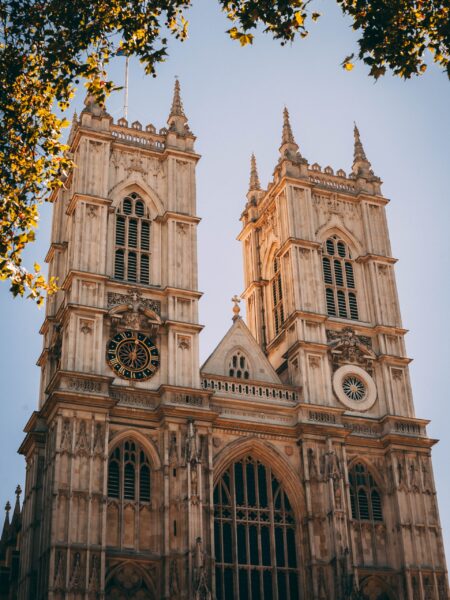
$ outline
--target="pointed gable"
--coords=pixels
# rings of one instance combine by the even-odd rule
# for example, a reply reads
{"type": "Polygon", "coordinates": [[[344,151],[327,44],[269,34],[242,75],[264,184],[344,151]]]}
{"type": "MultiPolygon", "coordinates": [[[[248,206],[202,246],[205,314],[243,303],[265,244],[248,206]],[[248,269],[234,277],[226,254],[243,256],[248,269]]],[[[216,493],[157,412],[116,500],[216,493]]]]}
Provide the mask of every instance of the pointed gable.
{"type": "Polygon", "coordinates": [[[234,320],[232,325],[216,348],[202,366],[201,372],[205,374],[232,377],[269,383],[280,384],[281,382],[277,374],[242,319],[239,317],[234,320]],[[245,358],[241,364],[241,357],[245,358]],[[237,372],[241,372],[240,377],[237,372]]]}

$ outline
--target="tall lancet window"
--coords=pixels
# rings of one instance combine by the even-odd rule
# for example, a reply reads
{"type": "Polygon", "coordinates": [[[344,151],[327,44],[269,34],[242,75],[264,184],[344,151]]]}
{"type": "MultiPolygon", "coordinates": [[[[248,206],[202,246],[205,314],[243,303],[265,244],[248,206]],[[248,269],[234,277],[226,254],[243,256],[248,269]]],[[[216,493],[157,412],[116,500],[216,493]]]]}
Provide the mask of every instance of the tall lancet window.
{"type": "Polygon", "coordinates": [[[150,466],[148,459],[144,451],[137,443],[132,440],[127,440],[114,449],[110,455],[108,467],[108,498],[115,499],[121,503],[131,501],[142,503],[149,502],[151,497],[150,466]]]}
{"type": "Polygon", "coordinates": [[[136,283],[150,284],[150,222],[145,204],[138,194],[131,192],[121,203],[116,215],[115,248],[114,278],[136,283]]]}
{"type": "Polygon", "coordinates": [[[214,490],[214,525],[215,545],[216,591],[217,600],[271,600],[276,597],[280,600],[299,600],[298,563],[296,536],[296,525],[293,511],[285,490],[270,468],[251,456],[247,456],[231,465],[222,475],[214,490]]]}
{"type": "Polygon", "coordinates": [[[283,292],[281,275],[280,262],[278,258],[275,258],[273,262],[273,275],[271,285],[273,308],[273,313],[274,331],[275,335],[278,335],[284,322],[283,292]]]}
{"type": "Polygon", "coordinates": [[[380,492],[371,474],[363,463],[358,463],[352,467],[349,473],[350,493],[352,518],[358,520],[370,521],[374,522],[379,521],[383,521],[382,505],[380,492]]]}
{"type": "Polygon", "coordinates": [[[336,316],[348,319],[358,320],[359,318],[355,281],[353,266],[353,261],[350,250],[346,244],[336,236],[332,236],[326,240],[323,249],[322,266],[323,264],[323,275],[325,286],[327,313],[330,316],[336,316]]]}

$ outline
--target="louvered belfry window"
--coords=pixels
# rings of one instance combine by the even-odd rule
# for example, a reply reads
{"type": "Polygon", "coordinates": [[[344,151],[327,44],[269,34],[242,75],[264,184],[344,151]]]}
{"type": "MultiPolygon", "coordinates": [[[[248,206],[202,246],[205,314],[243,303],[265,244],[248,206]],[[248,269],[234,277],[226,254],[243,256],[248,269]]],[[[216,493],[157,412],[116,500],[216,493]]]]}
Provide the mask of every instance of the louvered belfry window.
{"type": "Polygon", "coordinates": [[[150,284],[150,222],[145,204],[138,194],[132,193],[122,201],[116,215],[115,246],[114,275],[116,279],[137,283],[150,284]]]}
{"type": "Polygon", "coordinates": [[[299,600],[298,564],[295,519],[288,497],[281,484],[269,467],[249,455],[231,465],[223,474],[214,489],[214,523],[216,578],[216,600],[270,600],[276,597],[280,599],[299,600]]]}
{"type": "Polygon", "coordinates": [[[151,478],[150,465],[147,456],[139,444],[132,440],[126,440],[114,449],[110,454],[108,466],[108,497],[122,502],[125,501],[149,502],[151,497],[151,478]]]}
{"type": "Polygon", "coordinates": [[[355,320],[359,320],[358,306],[355,285],[355,280],[353,266],[353,261],[350,250],[346,244],[336,236],[332,236],[324,243],[322,261],[326,303],[328,315],[355,320]]]}
{"type": "Polygon", "coordinates": [[[271,283],[274,325],[274,331],[275,335],[278,335],[284,322],[283,290],[279,258],[275,258],[273,262],[273,275],[271,283]]]}
{"type": "Polygon", "coordinates": [[[352,518],[357,520],[377,522],[383,521],[382,504],[380,491],[370,472],[364,463],[358,463],[352,467],[349,473],[350,494],[352,518]]]}

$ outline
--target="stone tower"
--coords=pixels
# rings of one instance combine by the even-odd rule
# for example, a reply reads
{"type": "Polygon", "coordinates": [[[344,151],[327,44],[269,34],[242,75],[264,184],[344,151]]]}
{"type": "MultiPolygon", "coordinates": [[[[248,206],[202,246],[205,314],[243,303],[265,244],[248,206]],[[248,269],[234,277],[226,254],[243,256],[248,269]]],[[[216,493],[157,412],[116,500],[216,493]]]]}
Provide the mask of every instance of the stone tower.
{"type": "Polygon", "coordinates": [[[415,417],[404,340],[406,332],[401,322],[394,270],[385,211],[388,201],[381,193],[381,180],[374,174],[361,143],[359,131],[354,127],[354,159],[351,174],[307,162],[293,136],[288,111],[284,108],[282,136],[279,159],[267,190],[261,189],[254,156],[252,156],[250,184],[239,237],[243,245],[246,302],[248,327],[285,384],[302,388],[302,403],[297,428],[302,464],[301,472],[308,568],[306,598],[348,598],[353,587],[365,598],[443,599],[448,597],[442,541],[429,451],[435,442],[426,436],[427,421],[415,417]]]}
{"type": "Polygon", "coordinates": [[[196,215],[195,169],[199,157],[194,150],[195,138],[187,124],[177,80],[167,126],[159,130],[121,119],[117,123],[89,97],[79,118],[75,118],[68,144],[76,165],[63,190],[55,194],[51,245],[48,253],[49,275],[58,277],[61,290],[49,299],[42,331],[45,346],[39,360],[42,376],[39,410],[31,416],[21,450],[28,463],[23,515],[19,598],[173,598],[174,588],[191,594],[197,579],[192,577],[194,551],[201,552],[208,530],[202,525],[204,489],[208,480],[209,447],[204,442],[201,423],[193,427],[191,406],[201,403],[205,392],[200,389],[198,354],[198,308],[196,230],[200,219],[196,215]]]}
{"type": "Polygon", "coordinates": [[[29,420],[21,450],[28,464],[22,512],[18,493],[12,522],[7,515],[0,545],[0,599],[45,600],[449,600],[446,569],[430,455],[434,442],[426,434],[427,421],[415,418],[405,349],[385,214],[386,199],[366,157],[355,126],[355,157],[351,175],[309,163],[300,153],[285,110],[279,160],[267,190],[261,188],[254,155],[240,238],[243,244],[247,327],[240,315],[239,298],[235,296],[231,326],[209,358],[199,368],[196,233],[195,169],[198,159],[176,82],[167,129],[114,120],[88,97],[80,119],[76,118],[68,141],[77,166],[69,176],[64,189],[55,193],[52,237],[48,257],[50,275],[59,277],[60,291],[49,299],[42,331],[45,346],[39,361],[43,373],[39,407],[29,420]]]}

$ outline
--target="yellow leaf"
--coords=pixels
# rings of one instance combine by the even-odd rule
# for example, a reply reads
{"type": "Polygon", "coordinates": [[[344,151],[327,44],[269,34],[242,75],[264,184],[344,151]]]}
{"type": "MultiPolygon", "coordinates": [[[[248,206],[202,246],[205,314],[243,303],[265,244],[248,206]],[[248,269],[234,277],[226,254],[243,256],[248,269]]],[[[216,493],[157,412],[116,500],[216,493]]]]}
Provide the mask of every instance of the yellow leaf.
{"type": "Polygon", "coordinates": [[[345,70],[349,71],[353,70],[354,66],[353,64],[349,62],[345,62],[343,66],[345,70]]]}
{"type": "Polygon", "coordinates": [[[304,18],[301,12],[297,12],[296,14],[295,12],[295,18],[299,26],[302,26],[304,21],[304,18]]]}
{"type": "Polygon", "coordinates": [[[39,264],[35,262],[34,265],[34,269],[36,273],[40,272],[41,268],[39,264]]]}

